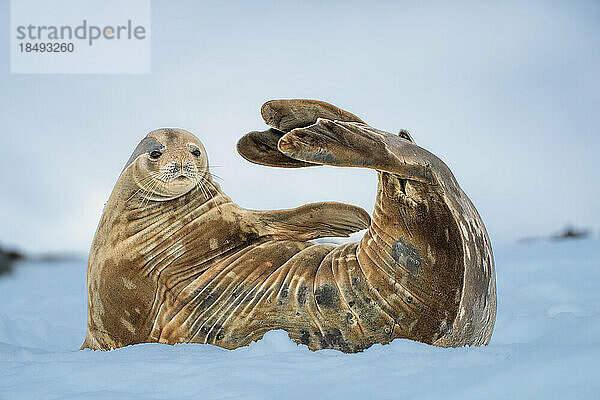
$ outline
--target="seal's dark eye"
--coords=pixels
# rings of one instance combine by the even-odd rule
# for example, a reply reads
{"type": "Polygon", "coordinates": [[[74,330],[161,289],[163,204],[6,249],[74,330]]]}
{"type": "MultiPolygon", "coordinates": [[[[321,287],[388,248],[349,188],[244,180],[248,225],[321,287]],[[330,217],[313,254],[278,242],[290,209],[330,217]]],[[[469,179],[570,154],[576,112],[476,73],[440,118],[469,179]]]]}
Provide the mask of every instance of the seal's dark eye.
{"type": "Polygon", "coordinates": [[[163,153],[157,150],[155,150],[150,153],[150,157],[153,159],[158,159],[162,154],[163,153]]]}
{"type": "Polygon", "coordinates": [[[195,149],[191,152],[195,157],[199,157],[201,154],[201,153],[199,149],[195,149]]]}

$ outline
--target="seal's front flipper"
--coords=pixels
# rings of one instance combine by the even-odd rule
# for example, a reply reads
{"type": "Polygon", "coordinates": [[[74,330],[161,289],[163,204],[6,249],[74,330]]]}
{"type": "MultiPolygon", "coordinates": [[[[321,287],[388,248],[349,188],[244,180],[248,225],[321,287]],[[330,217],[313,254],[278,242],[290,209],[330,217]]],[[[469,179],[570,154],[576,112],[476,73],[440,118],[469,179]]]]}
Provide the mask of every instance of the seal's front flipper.
{"type": "Polygon", "coordinates": [[[271,127],[284,132],[288,132],[296,128],[305,127],[315,123],[319,117],[320,118],[342,121],[364,123],[361,119],[354,115],[330,104],[322,101],[302,99],[293,99],[289,100],[272,100],[265,103],[261,109],[261,114],[265,122],[271,127]]]}
{"type": "Polygon", "coordinates": [[[442,162],[432,154],[416,145],[412,142],[409,136],[397,135],[375,129],[363,123],[338,121],[319,118],[315,123],[307,127],[294,129],[280,138],[278,145],[278,149],[287,156],[301,161],[326,165],[349,167],[363,167],[393,174],[402,179],[412,180],[432,184],[436,182],[431,168],[442,162]]]}
{"type": "Polygon", "coordinates": [[[304,240],[309,240],[324,237],[346,237],[353,233],[369,227],[370,223],[370,216],[366,211],[359,207],[341,203],[329,202],[323,202],[305,205],[291,210],[261,211],[251,211],[258,218],[265,230],[259,234],[289,239],[304,240]]]}
{"type": "Polygon", "coordinates": [[[295,168],[320,165],[297,160],[289,157],[279,151],[277,147],[278,140],[286,133],[272,128],[262,132],[257,131],[248,133],[239,140],[237,144],[237,150],[239,154],[247,160],[257,164],[269,166],[289,168],[295,168]]]}

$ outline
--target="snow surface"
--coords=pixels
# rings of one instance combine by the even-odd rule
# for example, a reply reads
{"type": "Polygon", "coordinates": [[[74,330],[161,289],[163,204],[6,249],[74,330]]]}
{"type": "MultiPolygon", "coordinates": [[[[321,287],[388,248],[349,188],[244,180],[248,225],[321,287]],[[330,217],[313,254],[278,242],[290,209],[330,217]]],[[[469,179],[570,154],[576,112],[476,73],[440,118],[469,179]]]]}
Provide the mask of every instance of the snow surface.
{"type": "Polygon", "coordinates": [[[600,399],[600,239],[589,239],[556,243],[544,242],[496,249],[498,316],[492,343],[488,347],[445,349],[399,339],[388,345],[376,345],[359,354],[345,354],[332,350],[313,352],[292,342],[283,331],[268,332],[264,339],[233,352],[209,345],[189,344],[174,345],[142,344],[106,352],[78,351],[85,335],[86,317],[85,262],[41,263],[23,263],[11,274],[0,278],[0,399],[230,399],[298,398],[307,399],[334,398],[419,399],[533,399],[600,399]]]}

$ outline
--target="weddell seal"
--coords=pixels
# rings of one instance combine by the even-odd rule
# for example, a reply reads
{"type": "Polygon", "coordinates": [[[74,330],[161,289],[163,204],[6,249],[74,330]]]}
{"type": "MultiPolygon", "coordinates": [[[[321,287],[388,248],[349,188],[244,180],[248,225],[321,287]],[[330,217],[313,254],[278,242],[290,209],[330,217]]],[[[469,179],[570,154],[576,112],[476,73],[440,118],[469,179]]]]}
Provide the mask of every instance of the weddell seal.
{"type": "Polygon", "coordinates": [[[247,134],[238,143],[238,152],[251,162],[275,167],[303,167],[321,165],[370,168],[378,171],[377,199],[372,218],[361,208],[339,203],[312,203],[292,210],[260,211],[245,210],[232,202],[212,179],[205,148],[193,134],[179,129],[159,129],[148,134],[136,148],[122,172],[105,207],[91,248],[87,273],[88,297],[88,330],[82,348],[106,350],[141,342],[180,343],[211,343],[231,350],[260,339],[268,330],[284,329],[295,342],[305,344],[312,350],[327,348],[356,353],[374,344],[404,338],[444,347],[488,344],[492,333],[496,312],[495,270],[490,242],[484,226],[474,206],[460,188],[447,166],[435,156],[417,145],[406,131],[396,135],[372,128],[357,117],[326,103],[310,100],[274,100],[262,105],[262,116],[271,129],[247,134]],[[312,242],[321,237],[342,236],[368,228],[361,241],[339,245],[312,242]]]}

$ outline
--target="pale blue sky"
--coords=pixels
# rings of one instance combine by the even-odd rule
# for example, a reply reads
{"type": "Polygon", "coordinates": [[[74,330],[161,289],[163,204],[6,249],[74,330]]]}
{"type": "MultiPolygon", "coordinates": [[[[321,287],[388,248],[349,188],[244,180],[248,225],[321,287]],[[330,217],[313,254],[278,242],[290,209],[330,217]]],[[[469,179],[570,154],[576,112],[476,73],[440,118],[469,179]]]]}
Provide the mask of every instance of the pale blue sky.
{"type": "Polygon", "coordinates": [[[180,127],[195,133],[204,143],[224,191],[243,207],[262,209],[295,207],[308,202],[331,200],[348,202],[372,211],[376,184],[374,172],[354,169],[314,168],[293,171],[251,165],[236,154],[235,143],[243,133],[264,127],[258,112],[262,102],[274,98],[313,98],[328,101],[355,113],[377,128],[393,131],[408,129],[418,143],[446,161],[482,216],[495,246],[527,236],[553,233],[568,223],[600,230],[599,140],[600,114],[600,6],[593,2],[370,2],[236,2],[223,4],[176,1],[152,2],[152,73],[147,75],[11,75],[9,61],[9,0],[1,0],[0,83],[0,120],[3,126],[0,166],[0,242],[30,250],[88,251],[102,208],[122,167],[138,142],[148,131],[161,127],[180,127]]]}

